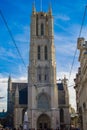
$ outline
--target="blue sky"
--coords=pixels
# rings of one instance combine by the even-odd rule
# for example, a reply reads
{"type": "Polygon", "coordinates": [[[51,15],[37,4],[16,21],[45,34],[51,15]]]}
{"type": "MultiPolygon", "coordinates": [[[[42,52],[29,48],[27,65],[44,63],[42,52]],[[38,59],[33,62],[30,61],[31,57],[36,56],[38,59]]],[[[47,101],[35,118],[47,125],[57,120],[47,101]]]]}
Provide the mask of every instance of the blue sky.
{"type": "MultiPolygon", "coordinates": [[[[14,0],[16,1],[8,0],[0,0],[0,10],[1,10],[14,37],[16,44],[19,49],[23,59],[26,65],[26,69],[24,66],[16,49],[15,45],[14,45],[6,27],[0,14],[0,96],[4,96],[5,98],[4,99],[0,99],[0,112],[2,109],[6,109],[6,104],[7,96],[6,98],[7,90],[7,84],[6,82],[9,75],[11,75],[14,80],[18,80],[20,79],[27,80],[27,67],[29,63],[29,53],[30,33],[30,21],[32,8],[33,0],[14,0]]],[[[65,74],[68,79],[69,79],[69,75],[73,58],[74,54],[77,44],[77,40],[79,33],[81,25],[83,15],[87,1],[85,0],[75,0],[77,1],[69,0],[62,1],[56,0],[42,0],[42,9],[43,13],[48,11],[48,7],[50,2],[52,3],[52,7],[54,19],[54,34],[56,53],[57,74],[57,79],[62,78],[63,78],[65,74]]],[[[78,51],[75,60],[75,64],[74,64],[69,83],[69,85],[73,85],[73,78],[74,78],[77,71],[78,65],[79,67],[78,56],[78,51]]],[[[70,99],[70,103],[71,103],[74,108],[75,106],[75,93],[73,87],[69,87],[70,99]]],[[[81,35],[82,36],[86,38],[87,34],[86,33],[86,22],[87,18],[86,16],[84,23],[83,29],[81,35]]],[[[36,8],[37,11],[41,11],[41,0],[35,0],[36,8]]]]}

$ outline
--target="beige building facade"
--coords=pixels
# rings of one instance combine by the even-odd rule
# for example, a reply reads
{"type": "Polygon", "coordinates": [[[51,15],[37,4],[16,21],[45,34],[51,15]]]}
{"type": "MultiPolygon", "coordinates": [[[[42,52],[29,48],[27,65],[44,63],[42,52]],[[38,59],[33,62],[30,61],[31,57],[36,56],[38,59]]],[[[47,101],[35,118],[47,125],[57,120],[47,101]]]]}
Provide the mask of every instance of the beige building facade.
{"type": "Polygon", "coordinates": [[[35,7],[33,7],[33,10],[31,18],[31,29],[30,48],[30,55],[29,66],[29,70],[28,75],[29,73],[28,84],[28,94],[29,92],[28,99],[28,109],[29,123],[29,127],[37,129],[54,128],[56,129],[58,124],[56,124],[57,120],[59,124],[59,118],[58,99],[58,91],[56,81],[56,68],[55,53],[54,40],[53,23],[53,19],[51,7],[47,13],[41,12],[37,12],[35,11],[35,7]]]}
{"type": "Polygon", "coordinates": [[[77,46],[80,52],[79,57],[80,67],[78,69],[78,73],[76,75],[75,84],[76,96],[77,104],[77,108],[79,116],[79,122],[81,130],[86,130],[87,128],[87,40],[86,42],[84,38],[78,38],[77,46]]]}

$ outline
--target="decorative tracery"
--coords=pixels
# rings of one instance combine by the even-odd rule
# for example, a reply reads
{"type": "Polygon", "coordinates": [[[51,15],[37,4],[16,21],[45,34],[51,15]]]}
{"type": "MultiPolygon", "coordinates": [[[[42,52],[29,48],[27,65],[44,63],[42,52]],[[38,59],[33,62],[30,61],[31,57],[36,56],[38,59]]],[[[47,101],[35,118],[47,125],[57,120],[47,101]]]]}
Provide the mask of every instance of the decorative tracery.
{"type": "Polygon", "coordinates": [[[50,108],[50,104],[48,96],[44,93],[41,93],[38,97],[37,104],[37,108],[42,109],[49,109],[50,108]]]}

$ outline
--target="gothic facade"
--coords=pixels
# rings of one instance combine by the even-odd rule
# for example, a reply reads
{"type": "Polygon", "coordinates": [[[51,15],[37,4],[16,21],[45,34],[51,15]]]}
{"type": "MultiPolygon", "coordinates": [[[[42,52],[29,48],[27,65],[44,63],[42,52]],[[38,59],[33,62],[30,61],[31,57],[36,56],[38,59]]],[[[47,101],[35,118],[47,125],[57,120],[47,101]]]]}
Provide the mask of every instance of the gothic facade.
{"type": "Polygon", "coordinates": [[[59,83],[56,82],[56,63],[55,54],[54,37],[53,20],[52,11],[50,7],[48,11],[49,12],[36,12],[35,7],[33,7],[32,11],[31,22],[30,29],[31,27],[30,36],[30,50],[29,57],[28,78],[28,83],[13,83],[9,77],[8,86],[8,113],[13,114],[12,116],[14,121],[14,125],[16,128],[23,125],[23,120],[25,111],[27,111],[28,115],[29,124],[29,128],[40,129],[44,129],[48,128],[57,129],[55,128],[60,127],[62,128],[66,126],[67,128],[70,124],[69,103],[69,98],[66,80],[66,78],[65,78],[59,83]]]}

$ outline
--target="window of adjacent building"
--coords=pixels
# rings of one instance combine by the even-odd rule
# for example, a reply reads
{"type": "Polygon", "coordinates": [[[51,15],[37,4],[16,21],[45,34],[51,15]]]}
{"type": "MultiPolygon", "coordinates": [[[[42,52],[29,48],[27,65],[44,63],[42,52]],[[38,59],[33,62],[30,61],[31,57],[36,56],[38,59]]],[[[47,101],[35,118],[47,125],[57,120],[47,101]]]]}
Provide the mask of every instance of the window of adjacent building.
{"type": "Polygon", "coordinates": [[[37,55],[39,61],[41,57],[40,56],[41,49],[39,45],[37,50],[38,52],[37,51],[38,54],[37,55]]]}
{"type": "Polygon", "coordinates": [[[41,23],[41,36],[45,35],[44,34],[44,25],[45,24],[41,23]]]}
{"type": "Polygon", "coordinates": [[[63,124],[64,120],[64,111],[61,107],[60,112],[60,122],[62,122],[63,124]]]}
{"type": "Polygon", "coordinates": [[[46,94],[43,93],[39,95],[37,103],[37,107],[40,109],[49,109],[50,107],[48,98],[46,94]]]}
{"type": "Polygon", "coordinates": [[[44,57],[46,61],[48,59],[48,55],[47,46],[45,46],[44,51],[44,57]]]}

